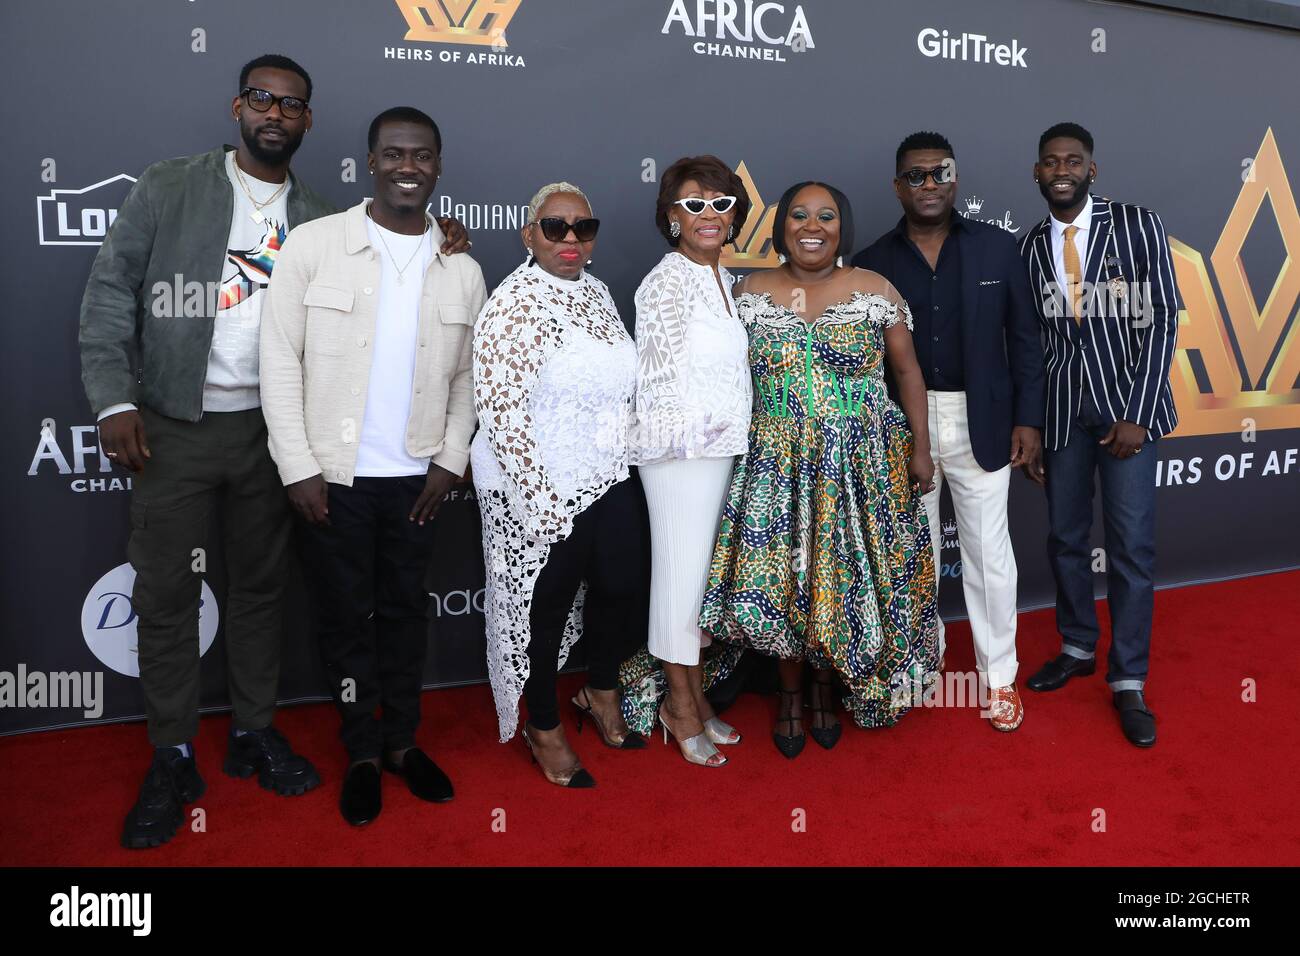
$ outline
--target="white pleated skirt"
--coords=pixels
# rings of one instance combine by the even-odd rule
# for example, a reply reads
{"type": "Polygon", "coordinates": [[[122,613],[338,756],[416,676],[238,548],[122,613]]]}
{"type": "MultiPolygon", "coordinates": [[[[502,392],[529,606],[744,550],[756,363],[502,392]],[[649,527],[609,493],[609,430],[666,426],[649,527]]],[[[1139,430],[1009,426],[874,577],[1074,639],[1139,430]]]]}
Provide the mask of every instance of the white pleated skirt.
{"type": "Polygon", "coordinates": [[[712,642],[697,624],[718,528],[733,469],[734,457],[718,458],[680,459],[640,466],[639,471],[648,507],[652,549],[648,652],[664,662],[685,665],[699,664],[700,649],[712,642]]]}

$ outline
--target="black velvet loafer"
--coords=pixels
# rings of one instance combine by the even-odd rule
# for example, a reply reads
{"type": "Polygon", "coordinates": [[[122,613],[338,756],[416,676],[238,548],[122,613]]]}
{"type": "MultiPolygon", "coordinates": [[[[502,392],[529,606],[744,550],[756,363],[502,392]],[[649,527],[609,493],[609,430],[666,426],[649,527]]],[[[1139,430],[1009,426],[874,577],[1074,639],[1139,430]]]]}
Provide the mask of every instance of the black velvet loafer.
{"type": "Polygon", "coordinates": [[[382,810],[381,776],[377,767],[367,761],[356,764],[349,769],[345,778],[339,805],[342,816],[352,826],[362,826],[376,819],[382,810]]]}
{"type": "Polygon", "coordinates": [[[404,754],[399,765],[385,758],[384,765],[386,770],[404,778],[411,793],[420,799],[431,802],[448,802],[454,797],[453,785],[448,777],[423,751],[416,747],[410,747],[404,754]]]}

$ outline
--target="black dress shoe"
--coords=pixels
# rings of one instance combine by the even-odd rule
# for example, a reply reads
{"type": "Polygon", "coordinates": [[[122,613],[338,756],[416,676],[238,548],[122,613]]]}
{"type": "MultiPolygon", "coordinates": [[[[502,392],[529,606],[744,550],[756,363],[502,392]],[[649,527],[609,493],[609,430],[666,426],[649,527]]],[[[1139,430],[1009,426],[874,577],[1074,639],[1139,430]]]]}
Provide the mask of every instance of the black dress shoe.
{"type": "Polygon", "coordinates": [[[420,799],[431,802],[446,802],[451,800],[454,795],[452,784],[446,774],[419,748],[411,747],[404,754],[400,765],[392,762],[385,757],[384,764],[385,769],[405,779],[411,793],[420,799]]]}
{"type": "Polygon", "coordinates": [[[317,771],[307,759],[294,753],[286,739],[272,726],[262,730],[246,732],[237,736],[232,729],[229,740],[228,751],[222,770],[230,776],[246,778],[257,772],[260,786],[281,795],[300,795],[318,786],[320,781],[317,771]]]}
{"type": "Polygon", "coordinates": [[[184,819],[184,804],[197,800],[205,792],[205,784],[198,772],[192,757],[185,757],[176,748],[159,748],[155,752],[150,768],[142,785],[136,802],[126,817],[121,839],[122,847],[130,849],[149,848],[159,846],[167,842],[174,836],[184,819]]]}
{"type": "Polygon", "coordinates": [[[380,813],[382,808],[381,785],[381,776],[377,767],[369,762],[360,762],[350,768],[345,778],[339,805],[342,816],[352,826],[362,826],[374,820],[380,813]]]}
{"type": "Polygon", "coordinates": [[[1142,692],[1137,690],[1128,690],[1114,692],[1114,704],[1119,711],[1123,733],[1129,742],[1139,747],[1152,747],[1156,741],[1155,716],[1146,706],[1142,692]]]}
{"type": "Polygon", "coordinates": [[[1033,691],[1051,691],[1064,686],[1072,677],[1093,675],[1096,668],[1095,658],[1083,659],[1062,653],[1055,658],[1046,662],[1040,670],[1027,680],[1026,686],[1033,691]]]}

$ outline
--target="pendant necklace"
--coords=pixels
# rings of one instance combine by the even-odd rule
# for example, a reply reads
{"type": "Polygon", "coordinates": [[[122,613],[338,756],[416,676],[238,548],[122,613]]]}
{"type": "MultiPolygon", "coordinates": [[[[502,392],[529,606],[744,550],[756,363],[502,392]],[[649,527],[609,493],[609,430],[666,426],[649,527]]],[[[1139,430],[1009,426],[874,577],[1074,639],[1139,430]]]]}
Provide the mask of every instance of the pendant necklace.
{"type": "MultiPolygon", "coordinates": [[[[377,233],[383,247],[397,273],[397,280],[399,285],[404,284],[404,274],[424,246],[423,240],[416,245],[415,249],[404,265],[399,267],[396,259],[389,248],[383,235],[383,227],[376,222],[367,206],[367,215],[377,226],[377,233]]],[[[427,235],[429,231],[428,223],[426,220],[425,229],[421,236],[427,235]]]]}
{"type": "Polygon", "coordinates": [[[237,161],[232,161],[237,180],[249,201],[253,206],[255,211],[249,214],[249,218],[255,223],[260,225],[265,224],[265,218],[261,213],[265,207],[274,203],[287,187],[289,183],[289,178],[287,172],[285,179],[267,200],[259,203],[253,195],[242,174],[237,161]]]}

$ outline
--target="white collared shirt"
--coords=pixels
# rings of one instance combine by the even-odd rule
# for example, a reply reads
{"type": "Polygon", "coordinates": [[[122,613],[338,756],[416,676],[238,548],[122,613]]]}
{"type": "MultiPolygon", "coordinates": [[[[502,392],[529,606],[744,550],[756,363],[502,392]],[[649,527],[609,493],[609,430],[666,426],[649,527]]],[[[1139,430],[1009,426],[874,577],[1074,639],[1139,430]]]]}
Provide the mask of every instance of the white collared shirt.
{"type": "MultiPolygon", "coordinates": [[[[1086,203],[1072,224],[1059,221],[1055,216],[1050,216],[1053,263],[1058,281],[1059,281],[1069,314],[1073,315],[1073,304],[1068,291],[1068,283],[1064,261],[1064,230],[1071,225],[1077,226],[1078,230],[1073,237],[1078,255],[1081,272],[1087,269],[1087,253],[1093,208],[1093,200],[1090,194],[1086,203]]],[[[1084,278],[1081,273],[1075,280],[1081,284],[1084,278]]]]}

